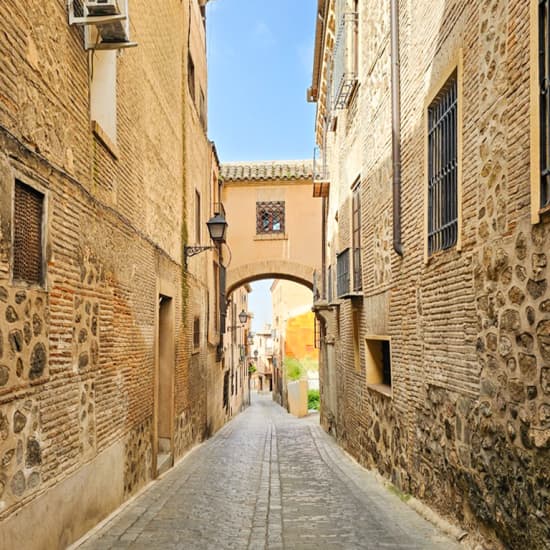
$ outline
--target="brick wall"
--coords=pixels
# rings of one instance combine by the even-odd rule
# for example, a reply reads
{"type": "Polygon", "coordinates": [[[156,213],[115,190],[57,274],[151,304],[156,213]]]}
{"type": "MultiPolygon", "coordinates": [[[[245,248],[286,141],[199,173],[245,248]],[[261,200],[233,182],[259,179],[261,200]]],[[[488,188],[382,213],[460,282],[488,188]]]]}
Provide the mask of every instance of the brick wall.
{"type": "Polygon", "coordinates": [[[0,90],[0,369],[0,451],[3,467],[0,479],[0,532],[9,542],[19,519],[34,513],[33,503],[41,501],[87,463],[93,469],[97,456],[118,446],[122,449],[120,460],[112,465],[114,479],[122,479],[119,495],[93,510],[90,496],[96,483],[90,475],[90,487],[81,487],[80,506],[85,518],[75,519],[61,509],[50,529],[59,546],[70,543],[155,476],[157,434],[155,398],[159,292],[169,288],[173,302],[175,359],[172,452],[176,458],[207,435],[206,400],[206,370],[215,364],[215,350],[202,338],[199,354],[191,354],[193,315],[200,311],[204,327],[207,284],[206,259],[196,258],[200,269],[186,277],[182,268],[182,250],[186,237],[185,219],[193,223],[188,191],[196,181],[205,197],[204,221],[210,211],[211,147],[201,126],[197,124],[187,94],[188,24],[196,60],[197,76],[206,90],[204,30],[197,2],[166,1],[152,10],[146,0],[130,0],[132,37],[140,46],[123,51],[117,59],[117,147],[108,147],[93,134],[90,123],[89,80],[95,59],[83,49],[82,31],[68,26],[65,0],[40,3],[25,1],[0,5],[0,90]],[[12,233],[12,201],[15,177],[36,188],[45,195],[45,258],[47,265],[44,289],[11,281],[12,233]]]}

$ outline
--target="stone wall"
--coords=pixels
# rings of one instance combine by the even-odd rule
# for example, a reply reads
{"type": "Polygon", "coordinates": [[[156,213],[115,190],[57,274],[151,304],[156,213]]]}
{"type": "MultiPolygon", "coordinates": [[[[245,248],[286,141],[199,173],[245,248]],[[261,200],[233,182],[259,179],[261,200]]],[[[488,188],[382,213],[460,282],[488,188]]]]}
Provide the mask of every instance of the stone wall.
{"type": "MultiPolygon", "coordinates": [[[[336,369],[337,415],[322,411],[322,419],[340,443],[362,463],[377,469],[403,491],[414,494],[469,531],[472,541],[482,535],[488,548],[544,548],[550,537],[550,502],[549,487],[550,411],[550,313],[548,283],[549,218],[533,226],[530,221],[529,2],[512,0],[400,2],[402,145],[402,259],[392,249],[390,56],[388,3],[375,0],[361,3],[359,93],[347,110],[336,111],[337,123],[328,134],[331,181],[329,205],[327,262],[335,272],[335,253],[350,245],[350,190],[358,172],[361,176],[363,298],[341,301],[323,316],[336,319],[327,324],[321,374],[336,369]],[[462,192],[460,245],[425,259],[425,108],[462,55],[462,192]],[[391,392],[366,384],[364,337],[371,334],[391,337],[392,375],[391,392]],[[354,308],[360,312],[361,366],[355,368],[352,333],[354,308]],[[333,365],[331,359],[332,337],[335,341],[333,365]]],[[[322,395],[328,394],[325,378],[322,395]]]]}

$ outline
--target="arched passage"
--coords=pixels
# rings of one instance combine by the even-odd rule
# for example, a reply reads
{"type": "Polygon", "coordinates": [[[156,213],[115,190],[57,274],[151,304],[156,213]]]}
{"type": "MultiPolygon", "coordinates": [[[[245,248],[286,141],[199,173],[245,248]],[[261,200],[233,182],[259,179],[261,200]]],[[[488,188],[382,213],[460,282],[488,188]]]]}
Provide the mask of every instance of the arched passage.
{"type": "Polygon", "coordinates": [[[313,267],[291,261],[278,259],[279,260],[262,260],[255,262],[245,264],[233,269],[229,269],[227,273],[227,294],[229,294],[239,287],[247,283],[263,279],[276,278],[290,280],[302,284],[312,290],[313,286],[314,271],[313,267]]]}

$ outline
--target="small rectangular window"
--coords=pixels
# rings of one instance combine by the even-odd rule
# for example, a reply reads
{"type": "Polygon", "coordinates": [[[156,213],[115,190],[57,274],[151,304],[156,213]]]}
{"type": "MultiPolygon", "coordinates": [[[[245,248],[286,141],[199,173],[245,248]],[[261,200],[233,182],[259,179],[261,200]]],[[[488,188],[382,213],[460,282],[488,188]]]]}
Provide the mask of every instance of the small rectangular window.
{"type": "Polygon", "coordinates": [[[195,101],[196,92],[195,87],[195,68],[193,60],[190,53],[188,56],[188,86],[191,97],[193,102],[195,101]]]}
{"type": "Polygon", "coordinates": [[[200,194],[196,189],[195,194],[195,242],[200,245],[201,242],[201,196],[200,194]]]}
{"type": "Polygon", "coordinates": [[[538,40],[539,44],[539,104],[540,126],[540,207],[543,208],[550,206],[550,44],[550,0],[539,0],[538,12],[539,34],[538,40]]]}
{"type": "Polygon", "coordinates": [[[391,387],[392,383],[391,360],[391,350],[390,339],[387,337],[372,336],[365,339],[366,345],[365,351],[366,355],[366,373],[367,383],[373,385],[379,385],[391,387]]]}
{"type": "Polygon", "coordinates": [[[256,230],[257,234],[280,233],[284,233],[285,229],[285,201],[277,201],[273,202],[256,202],[256,230]]]}
{"type": "Polygon", "coordinates": [[[453,247],[457,243],[458,231],[458,96],[457,71],[455,71],[428,107],[428,255],[453,247]]]}
{"type": "Polygon", "coordinates": [[[44,195],[16,179],[14,195],[14,228],[13,251],[13,280],[33,284],[43,285],[43,219],[44,195]]]}
{"type": "Polygon", "coordinates": [[[202,128],[206,131],[207,129],[207,119],[206,100],[205,95],[201,87],[199,97],[199,115],[202,128]]]}
{"type": "Polygon", "coordinates": [[[197,317],[194,317],[193,328],[193,348],[196,349],[200,347],[200,319],[197,315],[197,317]]]}

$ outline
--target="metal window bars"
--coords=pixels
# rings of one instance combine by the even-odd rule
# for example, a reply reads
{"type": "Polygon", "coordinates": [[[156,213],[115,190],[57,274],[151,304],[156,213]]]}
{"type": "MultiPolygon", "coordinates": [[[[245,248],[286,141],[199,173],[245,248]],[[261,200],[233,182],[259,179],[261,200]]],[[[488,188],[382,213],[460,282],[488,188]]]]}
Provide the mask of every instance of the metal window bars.
{"type": "Polygon", "coordinates": [[[456,244],[458,231],[458,173],[457,112],[457,75],[455,71],[446,83],[438,95],[430,105],[428,109],[428,254],[430,255],[438,251],[450,248],[456,244]]]}
{"type": "Polygon", "coordinates": [[[540,207],[543,208],[550,206],[550,0],[539,0],[539,99],[540,105],[539,109],[540,123],[540,192],[541,200],[540,207]]]}
{"type": "Polygon", "coordinates": [[[350,250],[351,249],[347,248],[337,255],[337,294],[338,298],[344,297],[349,294],[350,290],[350,250]]]}
{"type": "Polygon", "coordinates": [[[256,202],[256,230],[257,234],[279,233],[284,233],[285,229],[285,201],[271,201],[267,202],[256,202]]]}

